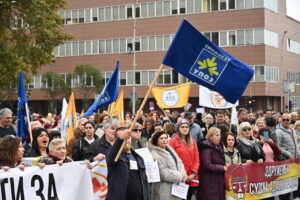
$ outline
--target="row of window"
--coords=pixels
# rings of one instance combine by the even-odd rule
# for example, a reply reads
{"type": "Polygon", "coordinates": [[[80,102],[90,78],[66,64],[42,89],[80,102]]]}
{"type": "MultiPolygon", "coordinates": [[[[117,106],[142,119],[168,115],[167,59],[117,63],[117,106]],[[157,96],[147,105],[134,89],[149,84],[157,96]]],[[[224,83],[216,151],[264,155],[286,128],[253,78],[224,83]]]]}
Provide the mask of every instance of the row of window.
{"type": "Polygon", "coordinates": [[[266,8],[278,13],[278,0],[171,0],[167,1],[162,1],[150,2],[135,4],[124,5],[103,7],[99,8],[94,8],[75,10],[69,10],[61,11],[60,14],[64,24],[68,25],[72,24],[76,24],[98,22],[121,20],[131,19],[135,16],[137,18],[141,18],[156,17],[167,16],[183,14],[189,14],[205,12],[218,11],[239,9],[266,8]]]}
{"type": "Polygon", "coordinates": [[[287,39],[287,51],[288,51],[292,53],[299,54],[300,56],[300,42],[295,41],[290,39],[287,39]]]}
{"type": "MultiPolygon", "coordinates": [[[[75,56],[87,55],[100,54],[123,53],[130,53],[134,50],[138,52],[140,51],[144,52],[151,51],[163,51],[168,49],[171,42],[173,38],[173,35],[161,35],[159,36],[150,36],[131,38],[121,38],[101,40],[71,41],[61,45],[55,49],[54,54],[56,57],[75,56]]],[[[209,32],[203,33],[207,38],[216,44],[223,47],[225,46],[246,45],[259,45],[263,44],[275,47],[278,47],[278,34],[268,30],[264,29],[247,29],[245,30],[222,31],[220,32],[209,32]]]]}
{"type": "Polygon", "coordinates": [[[278,67],[264,66],[252,66],[255,72],[253,77],[252,80],[254,82],[273,82],[278,83],[279,81],[279,69],[278,67]]]}

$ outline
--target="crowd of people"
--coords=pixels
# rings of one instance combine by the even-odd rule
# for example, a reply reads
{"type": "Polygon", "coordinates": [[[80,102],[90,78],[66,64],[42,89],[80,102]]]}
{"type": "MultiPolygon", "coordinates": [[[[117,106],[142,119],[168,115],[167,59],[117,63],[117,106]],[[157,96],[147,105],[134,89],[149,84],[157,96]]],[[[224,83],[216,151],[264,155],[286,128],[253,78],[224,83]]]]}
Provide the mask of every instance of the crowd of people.
{"type": "MultiPolygon", "coordinates": [[[[189,187],[186,200],[191,200],[194,195],[197,200],[225,200],[224,174],[230,165],[235,164],[249,165],[256,163],[272,162],[298,158],[300,154],[300,116],[297,112],[287,113],[278,113],[271,110],[267,110],[260,114],[249,112],[242,107],[238,112],[238,124],[230,124],[230,113],[226,110],[219,110],[206,113],[179,112],[175,110],[171,111],[167,109],[162,112],[155,111],[138,115],[136,123],[132,124],[134,120],[130,113],[125,113],[124,126],[120,127],[120,122],[115,118],[111,118],[105,110],[87,118],[78,116],[77,125],[72,139],[66,144],[61,135],[61,117],[49,114],[45,117],[36,113],[32,113],[30,128],[32,132],[32,142],[29,137],[24,140],[17,136],[16,122],[11,109],[5,108],[0,110],[0,167],[5,171],[15,167],[22,169],[26,167],[22,161],[22,157],[40,157],[38,161],[40,167],[50,164],[62,164],[66,162],[85,160],[91,162],[106,159],[108,167],[108,189],[107,200],[175,200],[181,198],[171,195],[172,185],[176,183],[186,183],[189,187]],[[134,150],[147,147],[158,164],[161,182],[149,184],[147,180],[144,161],[134,150]],[[114,161],[123,142],[125,144],[122,152],[117,162],[114,161]]],[[[292,193],[294,198],[300,200],[300,189],[292,193]]],[[[280,200],[286,200],[290,198],[290,194],[279,195],[280,200]]]]}

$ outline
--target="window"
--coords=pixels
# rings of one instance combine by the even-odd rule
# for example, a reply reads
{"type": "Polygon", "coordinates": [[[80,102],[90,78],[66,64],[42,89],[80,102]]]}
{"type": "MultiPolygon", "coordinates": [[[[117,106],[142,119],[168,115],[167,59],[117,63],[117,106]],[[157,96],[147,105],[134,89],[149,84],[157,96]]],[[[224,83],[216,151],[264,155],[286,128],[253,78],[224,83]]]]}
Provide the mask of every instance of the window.
{"type": "Polygon", "coordinates": [[[126,53],[127,52],[126,49],[126,40],[127,39],[123,38],[121,39],[120,40],[120,52],[122,53],[126,53]]]}
{"type": "Polygon", "coordinates": [[[155,37],[154,36],[150,36],[149,39],[149,51],[155,51],[155,37]]]}
{"type": "Polygon", "coordinates": [[[177,0],[172,0],[172,15],[177,14],[178,13],[177,8],[178,10],[177,5],[177,0]]]}
{"type": "MultiPolygon", "coordinates": [[[[229,9],[235,9],[235,0],[228,0],[229,5],[229,9]]],[[[258,0],[260,1],[262,0],[258,0]]]]}
{"type": "Polygon", "coordinates": [[[226,1],[228,0],[219,0],[220,2],[220,10],[226,10],[227,8],[227,6],[226,3],[227,5],[226,1]]]}
{"type": "Polygon", "coordinates": [[[104,54],[105,52],[105,40],[99,40],[99,52],[100,54],[104,54]]]}
{"type": "MultiPolygon", "coordinates": [[[[202,12],[202,0],[195,0],[195,12],[198,13],[202,12]]],[[[205,0],[203,1],[207,1],[209,0],[205,0]]],[[[210,7],[209,8],[210,10],[210,7]]]]}
{"type": "Polygon", "coordinates": [[[169,16],[170,14],[170,1],[165,1],[164,0],[163,5],[164,16],[169,16]]]}
{"type": "Polygon", "coordinates": [[[99,8],[99,19],[100,23],[101,21],[105,21],[105,15],[104,8],[99,8]]]}
{"type": "Polygon", "coordinates": [[[73,42],[72,45],[72,55],[74,56],[78,56],[78,42],[73,42]]]}
{"type": "Polygon", "coordinates": [[[135,38],[135,51],[140,51],[141,47],[140,49],[140,38],[135,38]]]}
{"type": "Polygon", "coordinates": [[[126,72],[120,72],[120,85],[126,85],[126,72]]]}
{"type": "Polygon", "coordinates": [[[66,24],[72,24],[71,17],[71,11],[66,11],[66,24]]]}
{"type": "Polygon", "coordinates": [[[72,43],[71,42],[67,42],[66,45],[66,56],[71,56],[72,54],[72,43]]]}
{"type": "Polygon", "coordinates": [[[113,39],[113,53],[119,53],[120,49],[119,43],[119,39],[113,39]]]}
{"type": "Polygon", "coordinates": [[[62,23],[65,24],[66,24],[65,13],[64,11],[63,11],[59,13],[61,18],[62,18],[62,23]]]}
{"type": "Polygon", "coordinates": [[[156,39],[156,50],[161,51],[159,50],[163,50],[163,37],[161,36],[157,36],[156,39]]]}
{"type": "Polygon", "coordinates": [[[211,0],[211,11],[218,11],[218,0],[211,0]]]}
{"type": "Polygon", "coordinates": [[[244,45],[245,44],[244,39],[244,30],[237,30],[237,45],[244,45]]]}
{"type": "Polygon", "coordinates": [[[237,5],[237,9],[244,9],[245,8],[244,1],[245,0],[240,0],[236,1],[237,5]]]}
{"type": "Polygon", "coordinates": [[[217,45],[219,45],[219,32],[212,32],[212,40],[211,41],[217,45]]]}
{"type": "Polygon", "coordinates": [[[196,1],[192,0],[187,0],[187,13],[190,13],[188,14],[193,13],[194,13],[194,2],[196,1]]]}
{"type": "Polygon", "coordinates": [[[79,55],[84,55],[85,53],[85,47],[84,46],[85,42],[84,41],[80,41],[79,44],[79,55]]]}
{"type": "Polygon", "coordinates": [[[148,51],[148,37],[142,37],[141,39],[142,51],[148,51]]]}
{"type": "Polygon", "coordinates": [[[254,8],[262,8],[264,3],[264,1],[260,0],[254,0],[254,8]]]}
{"type": "Polygon", "coordinates": [[[84,10],[79,10],[79,23],[84,23],[84,10]]]}
{"type": "Polygon", "coordinates": [[[132,6],[130,5],[128,6],[127,7],[127,18],[132,18],[133,14],[132,13],[132,6]]]}
{"type": "Polygon", "coordinates": [[[227,46],[227,32],[220,32],[220,46],[227,46]]]}
{"type": "Polygon", "coordinates": [[[92,52],[92,48],[91,50],[92,46],[92,41],[86,41],[86,45],[85,48],[86,54],[91,54],[92,52]]]}
{"type": "Polygon", "coordinates": [[[264,29],[255,29],[254,34],[255,32],[255,44],[264,44],[264,29]]]}
{"type": "Polygon", "coordinates": [[[106,49],[106,53],[112,53],[112,40],[106,40],[106,46],[105,44],[106,49]]]}
{"type": "Polygon", "coordinates": [[[125,11],[125,6],[120,6],[119,9],[119,19],[125,19],[126,16],[125,11]]]}
{"type": "Polygon", "coordinates": [[[263,82],[264,80],[264,66],[255,66],[255,75],[254,79],[255,77],[255,82],[263,82]]]}
{"type": "Polygon", "coordinates": [[[163,3],[161,2],[156,2],[156,16],[162,16],[163,14],[163,3]]]}
{"type": "Polygon", "coordinates": [[[266,70],[266,82],[279,82],[279,76],[277,75],[279,75],[278,71],[279,73],[279,69],[276,67],[265,66],[266,70]]]}
{"type": "Polygon", "coordinates": [[[164,71],[160,71],[162,72],[160,73],[158,79],[157,80],[157,84],[164,84],[164,71]]]}
{"type": "Polygon", "coordinates": [[[85,22],[91,22],[91,10],[90,9],[86,9],[85,12],[85,22]]]}
{"type": "Polygon", "coordinates": [[[99,41],[98,40],[94,40],[93,42],[92,40],[93,48],[93,54],[98,54],[99,52],[99,41]]]}
{"type": "Polygon", "coordinates": [[[253,0],[245,0],[245,7],[246,9],[253,8],[253,0]]]}
{"type": "Polygon", "coordinates": [[[133,71],[127,71],[127,85],[132,85],[133,83],[133,71]]]}
{"type": "Polygon", "coordinates": [[[135,84],[139,84],[137,85],[141,84],[141,75],[139,71],[136,71],[135,74],[135,84]]]}
{"type": "Polygon", "coordinates": [[[95,9],[92,9],[92,20],[93,22],[97,22],[98,20],[98,12],[97,11],[99,10],[95,9]]]}
{"type": "Polygon", "coordinates": [[[236,45],[236,32],[234,31],[229,31],[229,45],[232,46],[236,45]]]}
{"type": "Polygon", "coordinates": [[[73,10],[72,13],[72,24],[78,24],[78,10],[73,10]]]}
{"type": "Polygon", "coordinates": [[[136,5],[135,6],[135,17],[138,18],[140,17],[140,5],[138,4],[136,5]]]}
{"type": "Polygon", "coordinates": [[[165,71],[164,72],[164,84],[171,84],[171,71],[169,70],[165,71]]]}
{"type": "Polygon", "coordinates": [[[111,17],[112,13],[111,9],[112,11],[111,7],[106,7],[105,10],[105,20],[107,21],[111,21],[111,20],[112,15],[111,17]]]}
{"type": "Polygon", "coordinates": [[[164,38],[164,49],[167,50],[169,48],[170,44],[170,35],[165,35],[164,38]]]}
{"type": "Polygon", "coordinates": [[[113,9],[113,20],[118,20],[119,18],[119,7],[118,6],[114,6],[113,9]]]}
{"type": "Polygon", "coordinates": [[[245,41],[246,45],[252,45],[253,43],[253,29],[246,29],[245,32],[245,41]]]}
{"type": "Polygon", "coordinates": [[[140,84],[144,85],[148,85],[149,83],[148,75],[148,71],[142,71],[141,74],[142,72],[141,76],[142,74],[142,79],[141,77],[142,83],[140,84]]]}
{"type": "Polygon", "coordinates": [[[178,79],[179,81],[178,76],[178,72],[177,72],[174,70],[172,70],[172,83],[176,84],[179,83],[178,79]]]}
{"type": "Polygon", "coordinates": [[[133,45],[132,38],[128,38],[127,41],[127,51],[130,55],[133,51],[133,45]]]}
{"type": "Polygon", "coordinates": [[[185,1],[187,0],[179,0],[180,6],[179,4],[180,8],[179,12],[180,10],[180,14],[185,14],[186,12],[186,8],[185,1]]]}
{"type": "Polygon", "coordinates": [[[203,0],[203,12],[210,12],[210,0],[203,0]]]}
{"type": "Polygon", "coordinates": [[[61,44],[59,47],[60,56],[65,56],[66,54],[65,48],[65,44],[61,44]]]}
{"type": "Polygon", "coordinates": [[[148,17],[148,10],[147,6],[148,4],[147,3],[143,3],[142,5],[141,3],[141,17],[148,17]]]}
{"type": "Polygon", "coordinates": [[[208,33],[204,33],[204,36],[209,40],[211,40],[211,36],[210,32],[206,32],[208,33]]]}
{"type": "Polygon", "coordinates": [[[152,3],[148,3],[148,13],[149,17],[151,17],[155,16],[155,3],[154,2],[152,3]]]}

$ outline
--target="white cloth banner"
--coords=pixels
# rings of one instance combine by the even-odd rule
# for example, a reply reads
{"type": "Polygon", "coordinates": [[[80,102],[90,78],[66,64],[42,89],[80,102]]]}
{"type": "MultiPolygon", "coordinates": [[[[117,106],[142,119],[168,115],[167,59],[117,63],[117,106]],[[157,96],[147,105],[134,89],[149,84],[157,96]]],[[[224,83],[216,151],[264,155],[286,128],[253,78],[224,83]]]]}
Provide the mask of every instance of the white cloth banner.
{"type": "Polygon", "coordinates": [[[105,159],[101,161],[99,161],[93,162],[92,165],[94,166],[92,170],[91,171],[91,175],[92,179],[94,196],[94,200],[103,200],[106,198],[107,194],[108,187],[107,176],[108,171],[107,170],[107,164],[105,159]]]}
{"type": "Polygon", "coordinates": [[[222,95],[203,86],[199,85],[199,105],[201,106],[218,109],[225,109],[230,108],[234,106],[238,106],[238,101],[234,104],[232,104],[226,101],[222,95]]]}
{"type": "Polygon", "coordinates": [[[60,129],[61,135],[64,141],[66,141],[66,137],[67,131],[68,121],[69,121],[66,117],[66,115],[68,104],[65,98],[64,97],[62,104],[61,119],[61,127],[60,129]]]}
{"type": "Polygon", "coordinates": [[[1,188],[0,199],[5,199],[10,200],[14,199],[31,200],[49,199],[70,200],[89,200],[93,199],[91,176],[86,164],[81,164],[78,162],[73,162],[69,163],[66,163],[61,166],[55,165],[48,165],[41,169],[38,167],[26,167],[24,172],[17,168],[11,169],[7,172],[0,170],[0,178],[1,188]]]}
{"type": "Polygon", "coordinates": [[[234,124],[238,124],[238,121],[236,107],[235,106],[233,107],[232,108],[231,115],[231,119],[230,123],[236,125],[234,124]]]}

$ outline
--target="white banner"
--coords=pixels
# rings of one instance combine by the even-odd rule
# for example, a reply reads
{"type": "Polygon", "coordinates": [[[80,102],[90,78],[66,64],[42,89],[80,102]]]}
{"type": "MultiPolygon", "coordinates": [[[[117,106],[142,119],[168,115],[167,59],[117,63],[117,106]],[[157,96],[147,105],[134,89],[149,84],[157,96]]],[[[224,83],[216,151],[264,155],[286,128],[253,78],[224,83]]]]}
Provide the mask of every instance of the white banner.
{"type": "Polygon", "coordinates": [[[199,85],[199,105],[201,106],[218,109],[225,109],[230,108],[234,106],[238,106],[238,101],[234,104],[232,104],[226,101],[222,95],[203,86],[199,85]]]}
{"type": "Polygon", "coordinates": [[[103,200],[106,198],[107,194],[108,187],[107,176],[108,171],[107,170],[107,164],[105,159],[101,161],[99,161],[93,162],[92,165],[94,166],[92,170],[91,171],[91,175],[92,179],[94,196],[94,200],[103,200]]]}
{"type": "Polygon", "coordinates": [[[66,163],[61,166],[55,165],[48,165],[42,169],[38,167],[26,167],[24,171],[22,171],[17,168],[11,169],[7,172],[0,170],[0,182],[1,188],[0,199],[5,199],[10,200],[14,199],[19,200],[39,200],[44,199],[51,200],[49,199],[62,200],[89,200],[93,199],[92,183],[91,180],[90,172],[87,168],[87,164],[81,164],[78,162],[72,162],[70,163],[66,163]]]}

